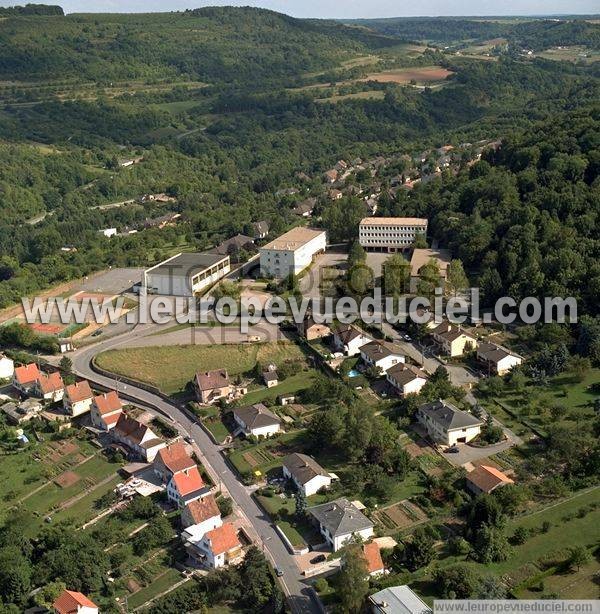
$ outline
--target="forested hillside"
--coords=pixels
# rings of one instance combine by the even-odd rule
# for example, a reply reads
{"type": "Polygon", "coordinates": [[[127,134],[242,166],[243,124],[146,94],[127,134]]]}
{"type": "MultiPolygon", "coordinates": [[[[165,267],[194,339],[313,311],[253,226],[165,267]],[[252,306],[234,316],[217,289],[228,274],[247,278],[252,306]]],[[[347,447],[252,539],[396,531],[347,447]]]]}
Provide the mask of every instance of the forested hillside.
{"type": "Polygon", "coordinates": [[[51,74],[55,80],[97,80],[106,83],[115,80],[143,78],[187,78],[216,83],[253,83],[262,85],[306,71],[322,69],[351,52],[363,52],[389,45],[391,41],[379,35],[333,23],[303,21],[272,12],[250,8],[232,10],[225,8],[207,8],[177,13],[134,15],[71,15],[64,17],[13,17],[0,22],[0,79],[44,79],[51,74]]]}
{"type": "MultiPolygon", "coordinates": [[[[257,9],[202,9],[163,15],[14,16],[0,22],[2,78],[20,80],[0,85],[0,307],[52,284],[110,265],[145,265],[179,249],[205,249],[263,219],[270,220],[274,234],[294,223],[293,200],[275,195],[278,190],[292,187],[318,195],[322,193],[321,173],[343,158],[386,156],[393,166],[404,156],[414,156],[427,147],[504,138],[507,143],[495,158],[406,194],[403,190],[383,205],[391,211],[430,214],[436,239],[449,243],[486,287],[489,297],[500,291],[525,292],[529,274],[536,274],[532,292],[556,291],[552,270],[569,262],[572,269],[558,289],[579,294],[590,311],[597,310],[592,293],[595,287],[598,225],[598,62],[587,65],[502,54],[493,60],[461,56],[336,23],[299,20],[257,9]],[[100,206],[163,191],[178,199],[172,208],[183,215],[179,226],[106,239],[97,231],[105,227],[138,228],[145,219],[166,211],[150,204],[104,209],[100,206]],[[402,68],[434,68],[447,77],[431,83],[403,77],[402,68]],[[565,233],[560,265],[544,255],[555,240],[555,226],[565,233]],[[142,157],[143,162],[124,168],[120,159],[142,157]],[[533,269],[514,268],[525,253],[533,269]],[[468,222],[455,229],[454,214],[468,222]],[[310,176],[308,184],[297,179],[298,172],[310,176]]],[[[348,218],[365,207],[359,199],[323,204],[321,224],[348,218]]],[[[412,40],[423,37],[422,24],[439,27],[438,22],[403,20],[414,25],[412,40]]],[[[468,20],[449,20],[459,28],[488,28],[468,20]]],[[[537,20],[519,25],[543,32],[547,25],[537,20]]],[[[353,231],[345,223],[344,238],[353,231]]],[[[387,191],[386,177],[378,188],[387,191]]],[[[506,27],[504,20],[489,27],[506,27]]]]}

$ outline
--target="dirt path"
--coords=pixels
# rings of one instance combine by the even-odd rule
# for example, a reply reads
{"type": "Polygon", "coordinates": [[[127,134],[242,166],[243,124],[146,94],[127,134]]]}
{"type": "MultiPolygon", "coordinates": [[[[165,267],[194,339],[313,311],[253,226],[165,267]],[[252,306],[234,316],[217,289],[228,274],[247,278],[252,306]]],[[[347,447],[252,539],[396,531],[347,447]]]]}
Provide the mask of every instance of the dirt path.
{"type": "MultiPolygon", "coordinates": [[[[171,592],[189,580],[189,578],[184,578],[173,585],[166,590],[157,595],[151,599],[147,601],[133,610],[133,612],[137,612],[143,608],[145,608],[156,600],[171,592]]],[[[159,579],[169,571],[164,572],[152,580],[155,581],[159,579]]]]}

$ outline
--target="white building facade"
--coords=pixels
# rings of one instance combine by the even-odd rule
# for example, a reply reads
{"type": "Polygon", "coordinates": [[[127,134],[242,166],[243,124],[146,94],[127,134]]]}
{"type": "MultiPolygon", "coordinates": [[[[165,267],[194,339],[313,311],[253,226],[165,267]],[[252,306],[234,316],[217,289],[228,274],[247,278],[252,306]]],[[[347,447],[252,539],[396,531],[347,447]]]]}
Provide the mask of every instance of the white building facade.
{"type": "Polygon", "coordinates": [[[296,227],[266,245],[260,249],[260,270],[261,276],[282,279],[291,274],[297,275],[312,263],[313,259],[316,255],[325,251],[327,242],[327,236],[325,231],[301,227],[296,227]]]}
{"type": "Polygon", "coordinates": [[[415,243],[416,238],[420,235],[425,237],[427,233],[428,220],[423,218],[369,217],[363,219],[359,225],[359,244],[367,250],[393,252],[408,248],[415,243]]]}
{"type": "Polygon", "coordinates": [[[209,287],[228,274],[231,270],[230,257],[216,254],[192,253],[180,253],[144,271],[142,278],[142,285],[148,293],[175,296],[185,296],[189,297],[209,287]]]}

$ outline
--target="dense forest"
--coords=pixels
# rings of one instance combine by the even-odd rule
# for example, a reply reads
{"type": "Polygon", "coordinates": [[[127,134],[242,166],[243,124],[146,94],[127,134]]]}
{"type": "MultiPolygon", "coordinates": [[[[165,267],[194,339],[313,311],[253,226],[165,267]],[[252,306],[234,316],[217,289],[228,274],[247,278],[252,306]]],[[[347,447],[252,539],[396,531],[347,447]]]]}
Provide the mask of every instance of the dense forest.
{"type": "Polygon", "coordinates": [[[398,37],[407,40],[428,41],[443,44],[447,44],[465,40],[476,41],[504,38],[513,43],[521,46],[539,50],[558,45],[586,45],[594,49],[600,48],[600,30],[597,24],[580,17],[565,20],[549,19],[544,20],[499,18],[486,20],[462,18],[426,18],[413,18],[364,19],[347,22],[358,24],[386,35],[398,37]]]}

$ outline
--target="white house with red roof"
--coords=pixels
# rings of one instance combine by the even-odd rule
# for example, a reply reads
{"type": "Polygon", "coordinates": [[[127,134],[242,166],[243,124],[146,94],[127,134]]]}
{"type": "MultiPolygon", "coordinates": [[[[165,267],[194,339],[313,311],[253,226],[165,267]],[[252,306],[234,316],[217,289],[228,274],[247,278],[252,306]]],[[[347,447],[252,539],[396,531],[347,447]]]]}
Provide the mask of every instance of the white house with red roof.
{"type": "Polygon", "coordinates": [[[122,402],[116,391],[111,391],[106,393],[94,396],[91,407],[91,418],[93,425],[102,430],[108,431],[114,428],[123,410],[122,402]]]}
{"type": "Polygon", "coordinates": [[[375,542],[371,542],[363,545],[362,548],[363,555],[366,561],[368,574],[373,577],[385,574],[387,570],[386,569],[381,556],[379,545],[375,542]]]}
{"type": "Polygon", "coordinates": [[[98,606],[82,593],[74,591],[64,590],[53,603],[53,611],[57,614],[98,614],[99,610],[98,606]]]}
{"type": "Polygon", "coordinates": [[[31,394],[40,376],[40,371],[36,363],[29,363],[29,364],[16,367],[13,374],[13,387],[25,394],[31,394]]]}
{"type": "Polygon", "coordinates": [[[187,452],[185,444],[181,441],[177,441],[167,445],[158,451],[153,463],[153,467],[156,474],[163,483],[168,483],[175,474],[194,468],[197,465],[187,452]]]}
{"type": "Polygon", "coordinates": [[[230,523],[225,523],[219,527],[207,532],[200,541],[194,544],[188,549],[188,553],[200,564],[209,568],[219,568],[231,563],[239,561],[243,555],[243,550],[234,525],[230,523]]]}
{"type": "Polygon", "coordinates": [[[65,387],[65,392],[63,400],[63,405],[66,412],[75,417],[87,412],[90,411],[94,395],[87,379],[65,387]]]}
{"type": "Polygon", "coordinates": [[[190,502],[201,498],[207,495],[210,491],[210,487],[205,484],[199,471],[198,467],[194,463],[194,466],[190,468],[174,474],[167,484],[167,495],[169,500],[181,507],[183,507],[190,502]]]}
{"type": "Polygon", "coordinates": [[[214,496],[211,493],[202,498],[194,500],[185,505],[181,512],[181,520],[184,531],[180,534],[185,544],[189,543],[193,544],[201,540],[206,533],[219,527],[223,524],[220,512],[214,496]]]}
{"type": "Polygon", "coordinates": [[[130,448],[135,455],[142,458],[145,462],[152,462],[160,450],[166,446],[165,442],[155,434],[153,430],[147,425],[129,416],[123,411],[119,416],[115,426],[111,431],[112,437],[118,442],[130,448]]]}
{"type": "Polygon", "coordinates": [[[57,402],[63,399],[65,391],[65,386],[60,373],[56,372],[50,373],[48,374],[41,372],[32,390],[33,394],[38,397],[50,402],[57,402]]]}

